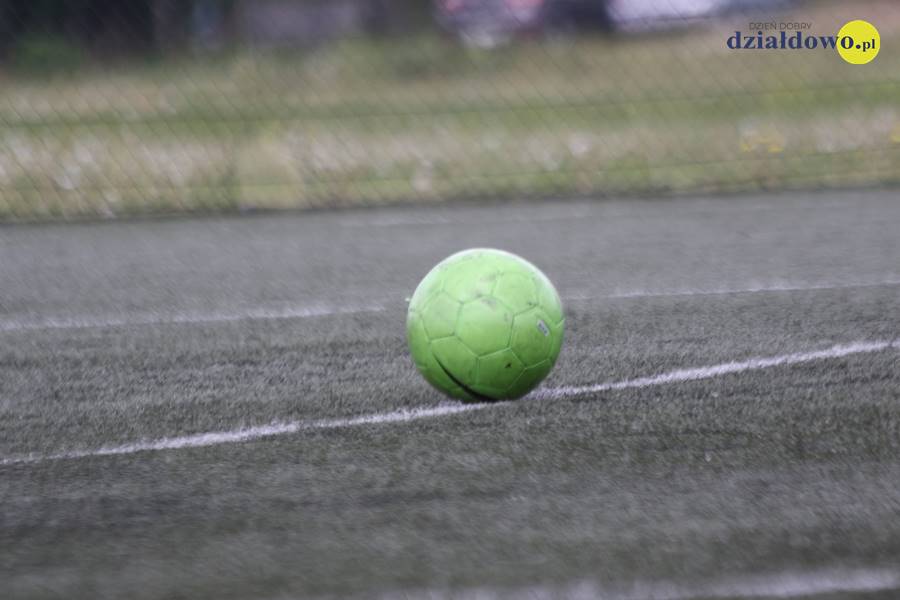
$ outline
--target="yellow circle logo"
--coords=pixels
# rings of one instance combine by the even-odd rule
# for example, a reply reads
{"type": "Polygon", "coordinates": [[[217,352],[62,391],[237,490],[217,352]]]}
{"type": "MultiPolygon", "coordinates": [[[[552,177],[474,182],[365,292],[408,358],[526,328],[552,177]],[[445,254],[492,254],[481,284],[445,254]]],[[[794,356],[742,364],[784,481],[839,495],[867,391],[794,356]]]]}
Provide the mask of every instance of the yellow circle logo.
{"type": "Polygon", "coordinates": [[[860,65],[868,63],[874,59],[880,51],[881,41],[879,32],[871,23],[861,20],[855,20],[847,23],[838,31],[837,42],[837,48],[840,55],[848,63],[860,65]]]}

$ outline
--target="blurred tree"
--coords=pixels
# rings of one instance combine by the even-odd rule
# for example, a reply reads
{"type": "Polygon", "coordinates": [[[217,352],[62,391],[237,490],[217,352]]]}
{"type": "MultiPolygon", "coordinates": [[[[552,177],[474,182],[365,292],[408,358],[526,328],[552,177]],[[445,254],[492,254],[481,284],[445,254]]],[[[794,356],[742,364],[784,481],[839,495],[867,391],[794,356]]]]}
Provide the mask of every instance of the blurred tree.
{"type": "Polygon", "coordinates": [[[397,34],[420,29],[431,24],[432,20],[432,5],[430,0],[370,0],[369,9],[372,16],[370,23],[370,30],[375,33],[386,34],[397,34]]]}
{"type": "Polygon", "coordinates": [[[152,38],[155,49],[162,51],[169,51],[183,46],[187,38],[188,30],[188,21],[191,9],[191,2],[187,0],[150,0],[150,10],[152,21],[152,38]]]}
{"type": "MultiPolygon", "coordinates": [[[[121,53],[154,51],[169,52],[185,48],[191,41],[203,46],[217,47],[235,42],[237,0],[0,0],[0,53],[6,57],[23,40],[54,40],[55,45],[73,44],[104,56],[113,56],[121,53]]],[[[347,0],[363,18],[365,32],[384,35],[398,35],[419,29],[431,23],[431,0],[347,0]]],[[[329,0],[284,0],[288,2],[322,6],[329,0]]],[[[243,13],[255,10],[253,1],[241,3],[243,13]]]]}
{"type": "Polygon", "coordinates": [[[0,27],[4,33],[3,42],[8,47],[13,46],[23,36],[56,36],[94,48],[106,48],[110,46],[125,48],[146,47],[153,39],[153,20],[150,8],[151,0],[133,0],[126,2],[115,0],[0,0],[0,27]]]}

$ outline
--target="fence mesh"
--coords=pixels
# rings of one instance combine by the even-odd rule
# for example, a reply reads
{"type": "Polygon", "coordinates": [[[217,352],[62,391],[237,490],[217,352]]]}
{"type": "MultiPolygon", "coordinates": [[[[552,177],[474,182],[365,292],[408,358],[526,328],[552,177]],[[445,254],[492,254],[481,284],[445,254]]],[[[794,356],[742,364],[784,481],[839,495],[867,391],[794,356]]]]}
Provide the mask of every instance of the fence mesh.
{"type": "Polygon", "coordinates": [[[900,181],[900,4],[892,0],[798,2],[762,0],[449,0],[332,0],[328,2],[277,0],[146,0],[0,1],[0,220],[99,217],[166,212],[353,206],[397,202],[427,202],[455,198],[505,198],[726,191],[891,184],[900,181]],[[879,29],[878,56],[867,65],[849,65],[826,40],[853,19],[865,19],[879,29]],[[759,31],[787,48],[743,48],[759,31]]]}

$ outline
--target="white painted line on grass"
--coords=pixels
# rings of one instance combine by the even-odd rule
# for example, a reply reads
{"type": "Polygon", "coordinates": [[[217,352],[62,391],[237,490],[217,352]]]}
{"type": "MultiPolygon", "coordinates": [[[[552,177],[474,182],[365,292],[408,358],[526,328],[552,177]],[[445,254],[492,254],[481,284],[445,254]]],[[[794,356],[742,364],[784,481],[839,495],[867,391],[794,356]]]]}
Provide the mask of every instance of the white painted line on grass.
{"type": "Polygon", "coordinates": [[[449,599],[460,600],[487,598],[502,600],[509,598],[529,598],[537,600],[560,598],[576,600],[694,600],[700,598],[797,598],[826,594],[882,592],[900,588],[900,572],[883,569],[858,569],[836,568],[805,571],[797,571],[723,578],[706,582],[682,583],[663,581],[640,581],[623,584],[605,584],[587,581],[556,585],[542,585],[508,589],[483,587],[458,590],[429,590],[394,592],[378,596],[383,600],[427,598],[433,600],[449,599]]]}
{"type": "MultiPolygon", "coordinates": [[[[150,451],[174,450],[244,442],[312,430],[339,429],[364,425],[399,423],[463,413],[509,404],[505,402],[475,404],[453,404],[402,410],[346,418],[287,422],[219,432],[212,432],[147,441],[46,455],[39,454],[8,457],[0,460],[0,466],[100,456],[122,455],[150,451]]],[[[530,400],[557,399],[600,392],[640,388],[707,379],[729,374],[876,352],[900,347],[899,341],[874,341],[835,346],[825,350],[732,362],[696,368],[677,370],[653,376],[622,381],[582,386],[573,386],[539,390],[528,396],[530,400]]]]}
{"type": "Polygon", "coordinates": [[[386,307],[378,305],[340,306],[312,305],[280,308],[262,308],[245,310],[196,313],[187,312],[171,314],[144,313],[126,316],[100,317],[69,317],[38,319],[27,319],[0,321],[0,332],[9,332],[29,330],[56,329],[105,328],[128,326],[178,324],[195,324],[257,320],[299,319],[323,316],[377,312],[384,311],[386,307]]]}
{"type": "MultiPolygon", "coordinates": [[[[383,312],[391,305],[398,307],[405,306],[399,297],[394,300],[385,300],[383,304],[337,305],[319,304],[281,308],[275,307],[264,307],[253,309],[209,312],[153,313],[140,313],[129,315],[95,316],[65,316],[37,318],[0,319],[0,333],[35,330],[108,328],[134,326],[180,324],[196,324],[264,320],[295,319],[352,314],[383,312]]],[[[900,286],[900,281],[885,281],[877,283],[839,284],[757,287],[710,290],[635,291],[596,295],[582,294],[567,294],[562,298],[566,301],[582,301],[606,299],[634,299],[659,297],[704,296],[754,293],[854,289],[900,286]]]]}
{"type": "Polygon", "coordinates": [[[732,295],[762,293],[842,290],[900,286],[900,280],[892,279],[878,282],[844,283],[826,283],[802,285],[798,284],[770,285],[751,286],[740,288],[700,289],[648,290],[622,291],[603,295],[574,293],[564,296],[564,300],[575,301],[583,301],[601,299],[622,299],[663,297],[732,295]]]}
{"type": "Polygon", "coordinates": [[[897,345],[890,341],[877,341],[875,342],[861,342],[845,345],[839,345],[825,350],[763,358],[757,358],[703,367],[677,370],[654,376],[623,381],[581,386],[571,386],[540,390],[534,393],[536,398],[556,399],[579,395],[634,388],[638,388],[714,378],[719,376],[786,365],[791,365],[820,360],[834,359],[857,354],[882,351],[897,345]]]}
{"type": "Polygon", "coordinates": [[[396,423],[455,414],[486,407],[488,405],[470,404],[453,404],[427,408],[409,409],[347,418],[277,423],[228,431],[203,433],[185,436],[165,438],[149,441],[48,455],[30,455],[0,460],[0,466],[6,465],[103,456],[123,455],[149,451],[155,451],[202,447],[236,443],[296,433],[302,431],[329,429],[337,429],[362,425],[396,423]]]}

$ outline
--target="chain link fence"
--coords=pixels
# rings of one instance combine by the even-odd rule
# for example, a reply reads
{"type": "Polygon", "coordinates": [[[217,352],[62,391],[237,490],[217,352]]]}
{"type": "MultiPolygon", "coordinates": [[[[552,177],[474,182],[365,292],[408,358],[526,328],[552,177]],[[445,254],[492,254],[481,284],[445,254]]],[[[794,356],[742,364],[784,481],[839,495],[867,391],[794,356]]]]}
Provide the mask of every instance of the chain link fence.
{"type": "Polygon", "coordinates": [[[825,1],[716,0],[315,0],[0,1],[0,220],[125,216],[135,214],[349,206],[470,199],[746,191],[890,184],[900,181],[900,8],[894,0],[825,1]],[[849,65],[826,40],[852,19],[866,19],[880,30],[879,55],[869,65],[849,65]],[[761,31],[786,48],[753,49],[743,47],[761,31]]]}

